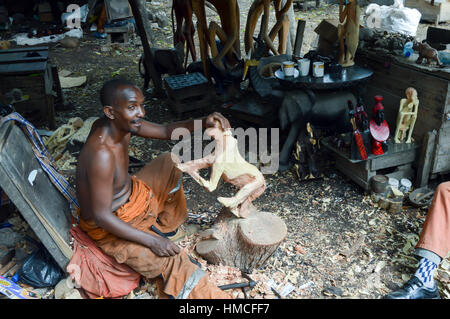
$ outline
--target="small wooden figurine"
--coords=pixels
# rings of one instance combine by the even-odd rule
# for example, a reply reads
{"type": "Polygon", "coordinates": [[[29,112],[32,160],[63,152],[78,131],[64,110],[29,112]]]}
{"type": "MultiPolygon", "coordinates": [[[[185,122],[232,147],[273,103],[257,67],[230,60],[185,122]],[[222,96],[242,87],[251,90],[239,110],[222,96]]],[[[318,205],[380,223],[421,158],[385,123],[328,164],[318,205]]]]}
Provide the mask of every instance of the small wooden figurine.
{"type": "Polygon", "coordinates": [[[380,155],[384,154],[387,150],[387,144],[386,142],[389,137],[389,127],[384,117],[384,108],[381,102],[384,98],[381,96],[375,96],[375,100],[376,102],[373,108],[373,118],[370,120],[369,127],[372,138],[372,154],[376,155],[380,155]]]}
{"type": "Polygon", "coordinates": [[[439,59],[437,50],[431,47],[428,43],[424,42],[419,42],[415,41],[413,45],[413,49],[419,53],[419,56],[415,63],[422,64],[423,60],[426,59],[426,64],[430,66],[432,62],[435,62],[437,66],[441,67],[443,66],[440,61],[439,59]]]}
{"type": "Polygon", "coordinates": [[[305,180],[319,178],[323,176],[322,171],[320,163],[319,154],[319,149],[320,147],[316,132],[308,121],[306,128],[306,133],[302,131],[299,135],[296,144],[296,148],[294,152],[294,157],[297,162],[294,166],[295,171],[300,181],[305,180]]]}
{"type": "Polygon", "coordinates": [[[411,138],[417,117],[419,102],[417,96],[417,92],[414,88],[410,87],[405,90],[406,98],[401,99],[397,118],[396,129],[394,139],[395,143],[402,143],[405,139],[407,130],[408,134],[405,143],[411,143],[411,138]]]}
{"type": "Polygon", "coordinates": [[[250,203],[264,192],[266,185],[264,177],[257,167],[247,162],[241,155],[238,148],[237,139],[232,136],[230,129],[224,130],[217,121],[216,126],[212,128],[207,128],[206,133],[214,138],[216,143],[214,152],[204,158],[177,165],[180,170],[188,173],[202,186],[210,192],[214,191],[217,187],[218,183],[221,178],[239,188],[239,191],[232,197],[217,197],[218,201],[224,206],[229,208],[232,213],[238,217],[248,217],[253,207],[250,203]],[[199,175],[198,170],[211,166],[211,176],[209,182],[199,175]]]}
{"type": "Polygon", "coordinates": [[[340,0],[339,11],[339,22],[338,31],[340,48],[339,53],[339,58],[338,62],[344,67],[349,67],[354,65],[354,60],[359,42],[360,13],[360,7],[356,0],[340,0]],[[345,1],[345,9],[343,8],[344,4],[342,3],[345,1]]]}

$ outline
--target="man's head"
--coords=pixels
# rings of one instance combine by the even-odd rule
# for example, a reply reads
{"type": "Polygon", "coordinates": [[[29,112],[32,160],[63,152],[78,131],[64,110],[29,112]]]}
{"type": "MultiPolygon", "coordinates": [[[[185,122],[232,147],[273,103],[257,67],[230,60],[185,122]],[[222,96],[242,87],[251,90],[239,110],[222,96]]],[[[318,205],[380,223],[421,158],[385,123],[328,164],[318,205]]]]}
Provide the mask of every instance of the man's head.
{"type": "Polygon", "coordinates": [[[119,78],[117,79],[110,80],[105,83],[100,91],[100,100],[102,104],[104,112],[107,118],[115,122],[120,128],[133,133],[138,131],[140,127],[140,120],[145,116],[145,111],[142,105],[144,101],[144,97],[140,89],[136,87],[133,83],[125,79],[119,78]]]}

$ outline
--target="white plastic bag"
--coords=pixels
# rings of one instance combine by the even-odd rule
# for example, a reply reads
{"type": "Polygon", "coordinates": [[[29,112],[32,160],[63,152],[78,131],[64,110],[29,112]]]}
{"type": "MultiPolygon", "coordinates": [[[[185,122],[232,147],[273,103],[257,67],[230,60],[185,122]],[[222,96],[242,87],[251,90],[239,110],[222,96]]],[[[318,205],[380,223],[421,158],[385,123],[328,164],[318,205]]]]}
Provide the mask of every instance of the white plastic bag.
{"type": "Polygon", "coordinates": [[[394,0],[394,4],[390,6],[374,4],[373,3],[368,5],[365,12],[366,17],[365,21],[368,28],[372,28],[384,30],[390,32],[396,32],[410,36],[415,36],[421,17],[421,12],[415,9],[404,7],[402,0],[394,0]]]}

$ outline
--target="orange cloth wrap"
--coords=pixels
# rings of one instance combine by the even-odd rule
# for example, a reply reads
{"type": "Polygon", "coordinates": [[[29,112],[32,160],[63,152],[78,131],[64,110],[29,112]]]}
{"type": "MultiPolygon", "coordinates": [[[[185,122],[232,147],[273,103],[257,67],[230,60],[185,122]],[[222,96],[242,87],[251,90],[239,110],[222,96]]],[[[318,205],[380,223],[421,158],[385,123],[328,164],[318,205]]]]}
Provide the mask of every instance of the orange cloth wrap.
{"type": "MultiPolygon", "coordinates": [[[[153,200],[154,196],[152,191],[148,185],[141,180],[133,176],[132,177],[132,192],[130,196],[129,201],[114,212],[116,216],[125,222],[129,223],[141,215],[141,214],[146,215],[151,214],[152,211],[155,211],[155,201],[153,200]]],[[[80,228],[88,234],[93,240],[100,240],[105,238],[110,234],[105,230],[96,225],[94,221],[85,221],[81,218],[80,209],[78,209],[79,223],[80,228]]]]}

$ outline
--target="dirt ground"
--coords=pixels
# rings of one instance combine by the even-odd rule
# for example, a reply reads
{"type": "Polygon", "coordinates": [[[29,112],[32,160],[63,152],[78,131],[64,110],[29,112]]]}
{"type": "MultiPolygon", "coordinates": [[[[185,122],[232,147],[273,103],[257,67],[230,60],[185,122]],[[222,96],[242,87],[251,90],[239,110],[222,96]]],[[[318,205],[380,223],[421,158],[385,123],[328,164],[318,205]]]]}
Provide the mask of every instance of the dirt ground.
{"type": "MultiPolygon", "coordinates": [[[[285,298],[348,298],[377,299],[400,286],[414,273],[417,262],[411,254],[427,212],[426,208],[418,209],[405,204],[402,212],[394,214],[378,207],[372,203],[368,194],[331,166],[323,179],[299,182],[293,171],[266,175],[267,189],[254,203],[260,210],[274,213],[285,221],[288,228],[287,237],[264,267],[255,271],[250,275],[259,284],[248,293],[251,298],[277,298],[275,294],[264,284],[272,279],[279,292],[289,283],[295,288],[285,298]]],[[[65,103],[71,106],[66,110],[58,110],[56,116],[57,126],[61,126],[75,116],[84,119],[102,116],[98,93],[104,82],[117,75],[128,77],[142,88],[143,81],[138,71],[138,61],[143,49],[139,38],[133,39],[128,47],[114,47],[107,51],[106,40],[94,38],[91,32],[86,31],[79,48],[69,49],[50,43],[50,58],[59,68],[74,72],[72,76],[87,75],[87,82],[83,86],[63,90],[65,103]]],[[[211,224],[221,207],[215,197],[233,193],[231,186],[223,185],[213,193],[207,193],[189,177],[183,178],[189,213],[188,223],[197,223],[204,229],[211,224]]],[[[317,38],[313,30],[323,18],[337,17],[337,5],[324,5],[306,12],[296,11],[295,16],[307,20],[302,55],[315,46],[317,38]]],[[[242,281],[239,272],[236,268],[209,265],[192,251],[192,245],[197,241],[197,233],[179,244],[192,252],[204,268],[213,271],[211,277],[218,285],[242,281]]],[[[170,150],[174,142],[151,140],[147,141],[132,137],[130,154],[144,162],[170,150]]],[[[148,97],[146,101],[146,119],[159,123],[166,123],[175,120],[165,100],[148,97]]],[[[156,47],[172,47],[172,31],[170,24],[164,28],[153,28],[156,47]]],[[[240,0],[242,36],[250,1],[240,0]]],[[[146,292],[154,298],[154,290],[149,283],[133,292],[131,298],[146,292]]],[[[153,1],[147,5],[161,8],[170,18],[170,8],[162,1],[153,1]]],[[[450,281],[444,276],[438,277],[441,289],[445,290],[450,281]]],[[[424,37],[427,25],[421,25],[418,34],[419,39],[424,37]]],[[[448,178],[444,176],[432,182],[432,186],[448,178]]],[[[194,118],[203,114],[198,112],[185,116],[194,118]]],[[[239,289],[232,292],[239,297],[243,296],[239,289]]],[[[235,119],[229,118],[233,126],[235,119]]],[[[448,298],[449,294],[440,294],[448,298]]]]}

